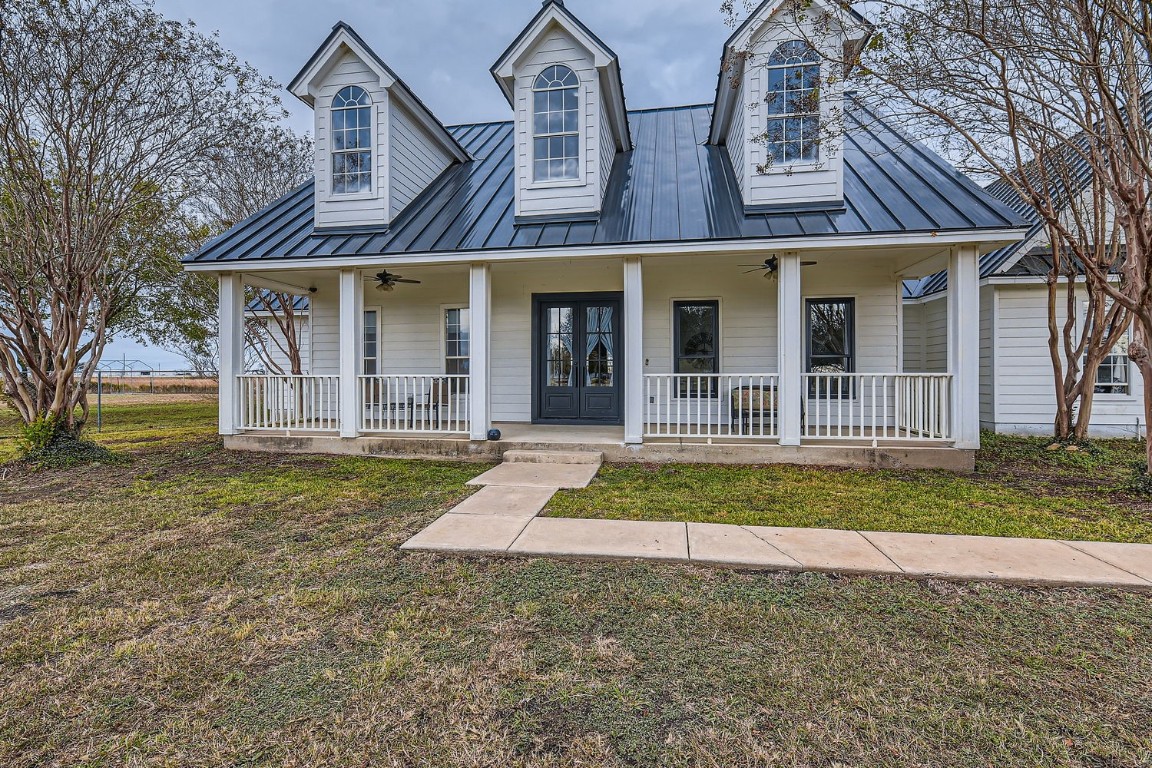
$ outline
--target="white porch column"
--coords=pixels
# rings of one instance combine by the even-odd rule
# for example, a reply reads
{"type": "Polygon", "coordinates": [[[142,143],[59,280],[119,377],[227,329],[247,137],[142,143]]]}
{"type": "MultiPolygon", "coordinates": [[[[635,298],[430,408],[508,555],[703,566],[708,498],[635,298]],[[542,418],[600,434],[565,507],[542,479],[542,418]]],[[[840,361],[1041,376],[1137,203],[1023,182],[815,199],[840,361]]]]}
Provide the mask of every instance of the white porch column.
{"type": "Polygon", "coordinates": [[[643,444],[645,403],[644,380],[643,316],[643,303],[642,259],[638,257],[625,258],[623,279],[624,293],[623,303],[624,349],[623,369],[624,373],[624,438],[626,444],[643,444]]]}
{"type": "Polygon", "coordinates": [[[490,372],[491,364],[490,344],[491,338],[491,279],[490,268],[487,263],[475,263],[470,266],[470,298],[469,302],[470,320],[470,381],[469,386],[470,408],[470,439],[475,440],[486,440],[491,424],[490,372]]]}
{"type": "Polygon", "coordinates": [[[979,447],[979,253],[975,246],[960,246],[951,251],[949,260],[947,302],[949,372],[952,376],[952,408],[951,419],[956,448],[974,449],[979,447]]]}
{"type": "Polygon", "coordinates": [[[237,379],[244,371],[244,287],[240,274],[231,273],[219,275],[218,329],[219,337],[219,433],[224,436],[237,434],[239,408],[237,379]]]}
{"type": "Polygon", "coordinates": [[[361,330],[363,311],[363,287],[358,270],[346,269],[340,271],[339,282],[339,353],[340,437],[345,438],[354,438],[358,435],[360,418],[359,381],[361,350],[361,330]]]}
{"type": "Polygon", "coordinates": [[[778,256],[778,369],[779,373],[778,394],[779,441],[780,445],[799,445],[801,433],[801,404],[805,395],[802,376],[803,334],[802,323],[801,272],[800,257],[798,253],[786,253],[778,256]]]}

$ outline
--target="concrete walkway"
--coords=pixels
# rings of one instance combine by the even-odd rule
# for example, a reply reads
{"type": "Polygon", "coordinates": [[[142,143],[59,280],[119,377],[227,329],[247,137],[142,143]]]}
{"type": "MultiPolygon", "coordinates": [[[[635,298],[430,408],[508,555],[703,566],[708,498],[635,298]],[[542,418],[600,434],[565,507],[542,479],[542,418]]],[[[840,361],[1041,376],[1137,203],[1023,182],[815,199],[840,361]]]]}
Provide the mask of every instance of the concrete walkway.
{"type": "Polygon", "coordinates": [[[401,546],[405,550],[603,559],[633,559],[776,571],[813,571],[849,574],[885,574],[970,581],[994,581],[1041,585],[1152,589],[1152,545],[922,534],[888,533],[688,523],[546,518],[536,517],[558,488],[586,487],[600,466],[595,454],[567,454],[557,457],[533,453],[512,458],[470,482],[486,486],[401,546]]]}

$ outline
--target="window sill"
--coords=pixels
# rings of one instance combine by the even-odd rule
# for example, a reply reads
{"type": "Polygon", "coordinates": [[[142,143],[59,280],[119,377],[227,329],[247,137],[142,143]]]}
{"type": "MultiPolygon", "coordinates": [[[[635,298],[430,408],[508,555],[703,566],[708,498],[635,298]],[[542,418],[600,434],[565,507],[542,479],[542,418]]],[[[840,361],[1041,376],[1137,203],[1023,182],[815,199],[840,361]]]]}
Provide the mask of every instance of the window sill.
{"type": "Polygon", "coordinates": [[[378,199],[379,195],[375,191],[371,192],[346,193],[344,194],[330,193],[321,199],[325,202],[354,201],[378,199]]]}
{"type": "Polygon", "coordinates": [[[573,180],[556,181],[542,182],[531,182],[526,188],[532,190],[539,189],[570,188],[587,186],[587,181],[580,179],[573,180]]]}

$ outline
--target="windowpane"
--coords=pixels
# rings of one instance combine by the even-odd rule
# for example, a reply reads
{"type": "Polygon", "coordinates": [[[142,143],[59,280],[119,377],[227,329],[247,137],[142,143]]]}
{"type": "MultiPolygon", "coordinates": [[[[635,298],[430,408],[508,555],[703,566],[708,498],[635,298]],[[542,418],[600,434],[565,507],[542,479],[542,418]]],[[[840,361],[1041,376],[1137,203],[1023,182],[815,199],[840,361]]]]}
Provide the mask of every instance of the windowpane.
{"type": "MultiPolygon", "coordinates": [[[[807,325],[807,372],[819,374],[851,373],[855,370],[854,357],[854,299],[821,299],[806,301],[807,325]]],[[[848,380],[842,380],[839,396],[847,396],[851,393],[848,380]]],[[[814,381],[810,386],[810,396],[815,394],[817,385],[814,381]]],[[[826,393],[828,384],[820,384],[820,393],[826,393]]]]}
{"type": "Polygon", "coordinates": [[[557,65],[546,68],[534,82],[533,106],[533,166],[534,180],[547,181],[578,178],[579,140],[578,79],[569,68],[557,65]]]}
{"type": "Polygon", "coordinates": [[[379,348],[378,313],[374,310],[366,310],[363,314],[362,336],[363,342],[363,375],[377,375],[379,371],[379,348]]]}
{"type": "Polygon", "coordinates": [[[341,90],[333,99],[331,114],[332,168],[332,193],[337,194],[371,191],[371,102],[367,93],[362,89],[351,86],[341,90]]]}
{"type": "Polygon", "coordinates": [[[468,308],[450,308],[445,310],[445,370],[447,374],[467,374],[469,370],[469,336],[470,314],[468,308]]]}
{"type": "MultiPolygon", "coordinates": [[[[675,372],[682,374],[713,374],[719,372],[718,346],[719,329],[718,312],[718,301],[686,301],[674,303],[674,343],[676,352],[675,372]]],[[[715,397],[717,393],[717,383],[714,379],[696,380],[689,379],[679,381],[678,397],[700,396],[715,397]]]]}
{"type": "Polygon", "coordinates": [[[784,163],[817,161],[819,157],[819,97],[820,67],[816,53],[804,41],[790,41],[780,45],[770,58],[767,72],[766,101],[767,115],[765,141],[769,158],[774,162],[784,163]]]}

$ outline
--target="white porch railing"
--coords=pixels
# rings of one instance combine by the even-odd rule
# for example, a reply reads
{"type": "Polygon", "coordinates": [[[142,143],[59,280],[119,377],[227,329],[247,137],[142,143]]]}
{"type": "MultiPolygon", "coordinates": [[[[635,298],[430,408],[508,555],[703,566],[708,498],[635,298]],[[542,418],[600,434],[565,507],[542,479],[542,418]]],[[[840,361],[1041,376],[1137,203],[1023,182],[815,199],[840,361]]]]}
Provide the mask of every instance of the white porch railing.
{"type": "Polygon", "coordinates": [[[778,437],[777,374],[645,374],[645,437],[697,437],[774,438],[778,437]]]}
{"type": "Polygon", "coordinates": [[[237,377],[239,430],[310,431],[337,431],[340,427],[339,376],[325,375],[242,375],[237,377]]]}
{"type": "Polygon", "coordinates": [[[360,432],[468,433],[470,429],[470,377],[466,375],[397,375],[359,376],[359,390],[361,406],[360,432]]]}
{"type": "Polygon", "coordinates": [[[914,373],[903,374],[845,373],[836,374],[811,373],[803,375],[805,406],[802,424],[801,438],[868,440],[949,440],[953,438],[951,419],[952,376],[948,374],[914,373]]]}

